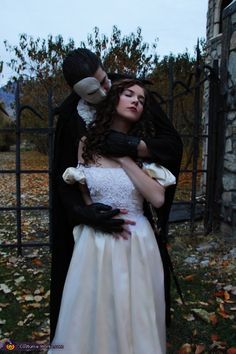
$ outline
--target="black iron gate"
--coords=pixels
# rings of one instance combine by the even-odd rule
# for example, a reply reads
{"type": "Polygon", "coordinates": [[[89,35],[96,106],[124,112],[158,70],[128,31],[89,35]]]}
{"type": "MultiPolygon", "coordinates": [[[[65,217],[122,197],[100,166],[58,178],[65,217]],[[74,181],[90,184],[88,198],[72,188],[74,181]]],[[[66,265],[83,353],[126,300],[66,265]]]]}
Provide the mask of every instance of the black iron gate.
{"type": "MultiPolygon", "coordinates": [[[[48,227],[49,241],[51,238],[51,234],[52,204],[51,200],[52,180],[52,167],[53,145],[53,137],[54,133],[53,122],[52,93],[49,93],[48,98],[48,123],[46,128],[23,128],[21,125],[21,118],[23,111],[28,110],[32,112],[36,117],[41,118],[40,114],[32,107],[27,105],[22,105],[20,101],[20,83],[18,82],[16,86],[15,95],[15,111],[16,113],[15,128],[10,128],[0,129],[0,133],[9,132],[15,132],[15,141],[16,145],[15,152],[15,169],[1,169],[0,174],[14,174],[16,178],[16,206],[0,206],[0,212],[5,211],[15,211],[16,215],[16,243],[0,243],[0,247],[5,248],[17,248],[17,254],[21,256],[23,247],[35,247],[50,246],[50,242],[22,242],[22,211],[46,210],[48,213],[48,227]],[[38,133],[46,135],[48,140],[48,169],[33,169],[27,170],[21,168],[21,137],[23,133],[38,133]],[[49,191],[48,206],[43,206],[39,205],[35,206],[26,206],[22,205],[21,196],[21,176],[24,174],[48,174],[49,191]]],[[[0,233],[1,235],[1,228],[0,233]]]]}
{"type": "MultiPolygon", "coordinates": [[[[216,62],[213,68],[206,66],[200,64],[200,54],[199,47],[197,47],[197,57],[194,72],[190,74],[196,78],[193,86],[190,79],[188,84],[179,81],[175,81],[173,77],[173,71],[170,65],[169,70],[169,97],[165,100],[161,98],[161,104],[167,104],[169,118],[173,121],[174,107],[174,103],[177,98],[191,93],[194,97],[194,116],[192,133],[187,135],[181,135],[183,139],[188,138],[192,139],[193,143],[192,169],[182,169],[181,173],[191,173],[191,198],[187,201],[175,201],[171,213],[170,222],[190,220],[190,234],[194,233],[194,228],[196,220],[200,218],[204,221],[205,231],[206,233],[210,232],[219,219],[220,186],[220,182],[217,178],[216,163],[220,158],[220,127],[218,124],[218,118],[221,113],[220,105],[221,99],[219,88],[218,65],[216,62]],[[209,125],[207,134],[203,134],[200,130],[202,115],[201,92],[205,82],[209,82],[209,125]],[[201,139],[207,139],[208,152],[207,169],[198,168],[198,161],[200,152],[199,147],[201,139]],[[207,182],[203,198],[197,198],[197,181],[200,174],[205,174],[207,182]],[[178,85],[183,86],[183,91],[175,95],[175,90],[178,85]],[[182,217],[177,216],[178,210],[182,208],[182,217]]],[[[53,140],[54,129],[53,122],[52,94],[48,95],[48,123],[46,128],[23,128],[21,125],[21,116],[23,111],[29,110],[36,116],[40,116],[34,108],[26,105],[21,105],[20,98],[20,86],[18,82],[16,89],[15,96],[16,120],[14,129],[12,128],[0,129],[0,134],[9,131],[14,131],[16,140],[16,165],[15,169],[1,169],[0,174],[14,174],[16,177],[16,206],[0,206],[0,213],[15,211],[16,215],[16,237],[14,243],[0,243],[0,247],[7,248],[17,248],[18,255],[22,254],[23,247],[35,247],[50,246],[51,232],[51,210],[52,206],[51,199],[53,140]],[[47,136],[48,142],[48,169],[42,170],[29,170],[21,169],[21,135],[26,132],[38,132],[47,136]],[[21,178],[22,174],[48,174],[49,192],[48,206],[26,206],[22,205],[21,196],[21,178]],[[48,213],[48,225],[49,242],[22,242],[22,212],[26,210],[46,210],[48,213]]]]}

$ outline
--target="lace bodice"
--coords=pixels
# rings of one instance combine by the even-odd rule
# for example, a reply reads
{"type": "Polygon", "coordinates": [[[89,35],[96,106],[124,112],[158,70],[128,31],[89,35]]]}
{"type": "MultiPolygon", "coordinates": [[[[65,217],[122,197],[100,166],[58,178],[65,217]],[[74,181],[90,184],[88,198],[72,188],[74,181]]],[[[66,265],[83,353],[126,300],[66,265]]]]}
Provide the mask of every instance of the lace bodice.
{"type": "Polygon", "coordinates": [[[129,214],[138,214],[143,213],[143,198],[134,186],[132,182],[125,172],[122,168],[107,168],[92,166],[88,167],[80,167],[85,175],[86,182],[93,202],[100,202],[111,206],[115,208],[124,208],[128,210],[129,214]]]}
{"type": "MultiPolygon", "coordinates": [[[[114,208],[122,208],[127,209],[130,214],[141,214],[143,211],[143,197],[137,190],[128,176],[122,168],[91,166],[86,167],[80,164],[76,168],[72,167],[67,168],[63,175],[63,178],[66,183],[71,184],[78,182],[82,184],[87,184],[93,202],[100,202],[111,206],[114,208]]],[[[155,179],[163,186],[167,187],[176,183],[175,177],[169,170],[162,166],[154,163],[144,163],[143,168],[150,177],[155,179]]]]}

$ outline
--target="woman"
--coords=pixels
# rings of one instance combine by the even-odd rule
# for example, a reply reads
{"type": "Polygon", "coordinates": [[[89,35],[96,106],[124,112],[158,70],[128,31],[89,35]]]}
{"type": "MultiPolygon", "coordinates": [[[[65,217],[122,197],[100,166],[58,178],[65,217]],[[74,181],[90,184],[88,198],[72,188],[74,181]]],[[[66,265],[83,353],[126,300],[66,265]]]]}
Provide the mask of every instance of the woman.
{"type": "Polygon", "coordinates": [[[84,354],[165,354],[165,310],[163,266],[154,233],[149,222],[143,214],[143,204],[144,198],[158,209],[164,202],[165,189],[162,184],[148,175],[147,170],[157,177],[158,171],[152,163],[142,170],[130,157],[106,157],[101,154],[101,148],[106,135],[112,130],[128,133],[137,121],[143,128],[143,135],[150,122],[144,120],[144,112],[147,101],[146,92],[141,83],[136,80],[124,80],[114,84],[99,110],[95,121],[88,130],[87,138],[80,142],[78,157],[80,162],[77,168],[68,168],[63,176],[67,183],[73,183],[79,180],[84,200],[88,204],[95,202],[107,204],[118,207],[123,213],[127,213],[129,218],[135,221],[134,225],[129,225],[129,233],[109,235],[86,225],[77,225],[73,231],[75,243],[73,254],[65,284],[60,313],[55,336],[49,353],[84,354]]]}
{"type": "MultiPolygon", "coordinates": [[[[63,63],[63,72],[65,80],[73,91],[57,111],[59,115],[57,122],[54,143],[54,150],[52,176],[52,234],[51,243],[52,259],[51,264],[50,309],[50,336],[52,341],[54,335],[59,312],[64,283],[72,255],[74,243],[73,236],[73,228],[80,223],[91,225],[101,229],[109,231],[122,228],[123,220],[113,219],[113,216],[118,214],[119,210],[111,210],[110,206],[100,205],[92,205],[88,206],[84,205],[79,189],[74,186],[70,186],[65,183],[62,178],[63,173],[67,167],[76,165],[78,158],[78,145],[79,141],[86,133],[86,123],[93,120],[95,112],[94,106],[87,103],[88,93],[85,88],[81,92],[81,83],[84,79],[88,78],[97,80],[99,91],[102,99],[109,86],[109,81],[102,65],[101,61],[96,55],[86,48],[78,48],[68,54],[63,63]],[[80,93],[74,91],[78,90],[78,84],[80,93]]],[[[97,93],[89,96],[90,101],[94,99],[97,101],[97,93]]]]}

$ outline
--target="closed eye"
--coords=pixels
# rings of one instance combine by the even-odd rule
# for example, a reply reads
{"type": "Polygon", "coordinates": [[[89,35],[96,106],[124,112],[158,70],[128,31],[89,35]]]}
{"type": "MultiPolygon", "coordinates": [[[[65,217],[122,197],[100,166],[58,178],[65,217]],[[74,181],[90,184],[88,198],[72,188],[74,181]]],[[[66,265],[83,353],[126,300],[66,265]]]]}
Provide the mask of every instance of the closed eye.
{"type": "Polygon", "coordinates": [[[107,74],[102,80],[101,82],[100,80],[100,84],[102,87],[105,82],[107,77],[107,74]]]}
{"type": "MultiPolygon", "coordinates": [[[[128,89],[127,88],[124,92],[124,95],[127,97],[131,97],[135,94],[132,90],[128,89]]],[[[145,99],[145,97],[141,95],[137,97],[139,98],[138,99],[140,103],[140,104],[144,105],[145,99]]]]}

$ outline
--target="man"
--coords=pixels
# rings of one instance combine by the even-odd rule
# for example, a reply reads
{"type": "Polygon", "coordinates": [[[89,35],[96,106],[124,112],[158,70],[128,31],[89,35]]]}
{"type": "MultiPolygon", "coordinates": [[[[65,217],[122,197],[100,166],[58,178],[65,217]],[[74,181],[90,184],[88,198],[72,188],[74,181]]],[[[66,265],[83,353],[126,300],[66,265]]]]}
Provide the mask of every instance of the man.
{"type": "MultiPolygon", "coordinates": [[[[65,79],[73,91],[60,107],[55,136],[53,168],[53,219],[52,242],[52,253],[50,318],[51,322],[51,339],[53,338],[59,312],[62,293],[65,280],[73,249],[73,227],[81,223],[86,224],[109,233],[118,232],[128,232],[127,225],[133,221],[116,218],[120,213],[119,209],[113,209],[109,206],[101,204],[84,205],[80,192],[76,185],[70,186],[63,181],[62,176],[67,167],[76,166],[78,162],[78,144],[81,137],[85,135],[88,124],[94,119],[95,111],[94,106],[102,100],[110,86],[110,82],[101,62],[95,54],[84,48],[80,48],[71,52],[66,58],[63,64],[63,72],[65,79]]],[[[182,144],[178,135],[155,100],[151,96],[150,112],[154,118],[158,133],[155,138],[142,140],[137,137],[111,131],[104,143],[104,152],[110,155],[117,156],[129,155],[134,158],[150,159],[168,168],[177,178],[179,171],[179,167],[182,154],[182,144]]],[[[158,210],[159,222],[163,235],[166,235],[168,217],[174,194],[175,188],[169,187],[166,193],[166,202],[162,208],[158,210]]]]}

